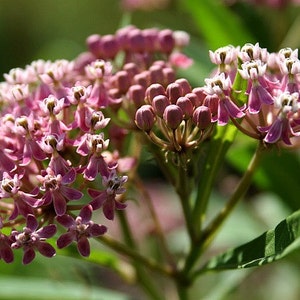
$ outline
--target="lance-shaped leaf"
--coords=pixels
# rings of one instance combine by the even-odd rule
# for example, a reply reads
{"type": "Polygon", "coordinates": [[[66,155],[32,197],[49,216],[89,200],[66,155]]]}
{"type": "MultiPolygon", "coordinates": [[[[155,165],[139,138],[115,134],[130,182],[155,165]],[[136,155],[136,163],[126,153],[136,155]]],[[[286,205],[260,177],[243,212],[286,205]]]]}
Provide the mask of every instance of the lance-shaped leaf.
{"type": "Polygon", "coordinates": [[[222,254],[210,259],[204,267],[196,273],[211,270],[219,270],[245,268],[264,265],[280,259],[284,257],[300,246],[300,210],[299,210],[280,222],[275,228],[264,233],[260,236],[251,241],[236,248],[229,250],[222,254]]]}

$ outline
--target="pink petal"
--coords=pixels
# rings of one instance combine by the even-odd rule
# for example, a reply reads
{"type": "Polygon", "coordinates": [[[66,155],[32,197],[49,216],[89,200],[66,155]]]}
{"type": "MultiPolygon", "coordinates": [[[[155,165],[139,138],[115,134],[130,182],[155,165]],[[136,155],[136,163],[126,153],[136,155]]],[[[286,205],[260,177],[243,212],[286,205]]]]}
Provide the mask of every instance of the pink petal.
{"type": "Polygon", "coordinates": [[[33,215],[32,216],[31,214],[27,216],[27,219],[26,226],[33,231],[35,231],[37,229],[38,225],[38,223],[36,219],[33,215]]]}
{"type": "Polygon", "coordinates": [[[83,193],[73,188],[68,187],[64,186],[63,185],[60,189],[61,192],[63,196],[67,199],[71,201],[72,200],[79,200],[83,195],[83,193]]]}
{"type": "Polygon", "coordinates": [[[113,220],[114,218],[115,202],[114,200],[108,200],[110,201],[106,201],[103,205],[103,212],[106,218],[110,220],[113,220]]]}
{"type": "Polygon", "coordinates": [[[57,216],[56,219],[61,225],[67,228],[69,228],[74,225],[75,225],[75,222],[73,218],[69,215],[63,215],[61,216],[57,216]]]}
{"type": "Polygon", "coordinates": [[[55,191],[57,192],[53,192],[53,204],[55,211],[58,216],[65,214],[66,210],[66,200],[63,196],[59,191],[55,191]]]}
{"type": "Polygon", "coordinates": [[[64,248],[71,244],[74,241],[75,237],[73,233],[69,232],[68,232],[64,234],[63,234],[58,238],[56,244],[57,242],[57,246],[59,249],[64,248]]]}
{"type": "Polygon", "coordinates": [[[56,232],[57,228],[56,230],[56,226],[55,224],[52,224],[48,225],[44,227],[43,227],[36,232],[38,233],[40,238],[49,238],[53,236],[56,232]]]}
{"type": "Polygon", "coordinates": [[[84,206],[81,210],[79,215],[82,219],[82,222],[85,223],[89,222],[91,220],[92,214],[92,210],[93,210],[91,205],[86,205],[88,206],[84,206]]]}
{"type": "Polygon", "coordinates": [[[106,234],[107,229],[104,225],[94,224],[90,227],[90,228],[89,232],[91,236],[96,237],[104,234],[105,232],[106,234]]]}
{"type": "Polygon", "coordinates": [[[0,250],[0,258],[2,258],[6,263],[10,263],[13,262],[14,258],[12,249],[8,246],[6,247],[1,247],[0,250]]]}
{"type": "Polygon", "coordinates": [[[48,243],[44,242],[40,242],[37,244],[37,248],[40,253],[44,256],[49,257],[53,257],[56,253],[55,249],[48,243]]]}
{"type": "Polygon", "coordinates": [[[23,260],[23,264],[25,265],[30,263],[35,257],[35,253],[33,249],[31,248],[26,248],[28,249],[24,250],[23,260]]]}
{"type": "Polygon", "coordinates": [[[87,237],[83,236],[78,240],[77,247],[79,252],[82,256],[86,257],[90,255],[90,245],[88,240],[87,237]]]}
{"type": "Polygon", "coordinates": [[[280,119],[276,119],[274,123],[271,126],[267,134],[264,139],[267,143],[275,143],[280,139],[282,132],[282,122],[280,119]]]}
{"type": "Polygon", "coordinates": [[[229,120],[229,114],[225,106],[223,101],[221,101],[219,102],[218,115],[218,125],[222,126],[227,124],[229,120]]]}

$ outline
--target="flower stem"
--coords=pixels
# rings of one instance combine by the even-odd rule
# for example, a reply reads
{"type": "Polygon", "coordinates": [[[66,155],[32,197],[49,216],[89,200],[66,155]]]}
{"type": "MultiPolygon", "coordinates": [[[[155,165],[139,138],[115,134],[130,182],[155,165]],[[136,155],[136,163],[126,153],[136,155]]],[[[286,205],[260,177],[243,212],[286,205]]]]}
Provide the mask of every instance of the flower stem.
{"type": "Polygon", "coordinates": [[[254,173],[258,166],[265,149],[264,145],[260,142],[248,166],[248,167],[231,197],[219,213],[208,225],[202,232],[199,239],[192,249],[186,261],[185,270],[187,271],[191,269],[194,265],[196,261],[203,252],[210,244],[215,236],[215,235],[225,221],[246,192],[250,185],[253,177],[254,173]]]}

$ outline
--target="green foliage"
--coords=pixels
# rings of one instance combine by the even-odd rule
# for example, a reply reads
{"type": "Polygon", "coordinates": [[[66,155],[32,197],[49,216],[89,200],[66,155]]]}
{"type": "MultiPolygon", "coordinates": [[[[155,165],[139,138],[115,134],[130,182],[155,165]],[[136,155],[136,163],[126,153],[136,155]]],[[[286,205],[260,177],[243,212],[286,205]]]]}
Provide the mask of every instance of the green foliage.
{"type": "Polygon", "coordinates": [[[300,247],[300,211],[297,211],[278,224],[275,228],[266,232],[257,238],[241,246],[224,252],[224,253],[213,258],[203,267],[202,271],[215,270],[234,269],[245,268],[264,265],[283,258],[294,250],[300,247]]]}
{"type": "Polygon", "coordinates": [[[194,22],[198,29],[205,39],[209,47],[213,49],[230,44],[236,45],[243,44],[247,42],[253,42],[254,40],[247,28],[238,15],[233,13],[230,9],[223,5],[220,1],[202,0],[201,1],[195,0],[188,0],[186,1],[181,1],[183,8],[188,11],[193,18],[194,22]]]}

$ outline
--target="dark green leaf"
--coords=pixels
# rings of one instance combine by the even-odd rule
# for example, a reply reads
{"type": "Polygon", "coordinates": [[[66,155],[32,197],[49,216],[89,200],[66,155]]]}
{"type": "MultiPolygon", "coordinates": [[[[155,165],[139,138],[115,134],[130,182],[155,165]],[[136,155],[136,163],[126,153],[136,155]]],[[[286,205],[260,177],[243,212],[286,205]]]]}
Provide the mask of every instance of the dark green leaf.
{"type": "Polygon", "coordinates": [[[243,44],[247,42],[253,42],[253,38],[244,24],[237,14],[233,12],[220,1],[204,0],[185,0],[181,2],[183,7],[192,17],[199,31],[205,39],[209,47],[213,49],[230,44],[236,45],[243,44]]]}
{"type": "Polygon", "coordinates": [[[269,230],[257,238],[236,248],[228,250],[224,253],[213,258],[200,270],[204,271],[211,270],[234,269],[245,268],[263,265],[281,259],[294,250],[300,247],[300,211],[297,211],[278,224],[275,229],[269,230]]]}

